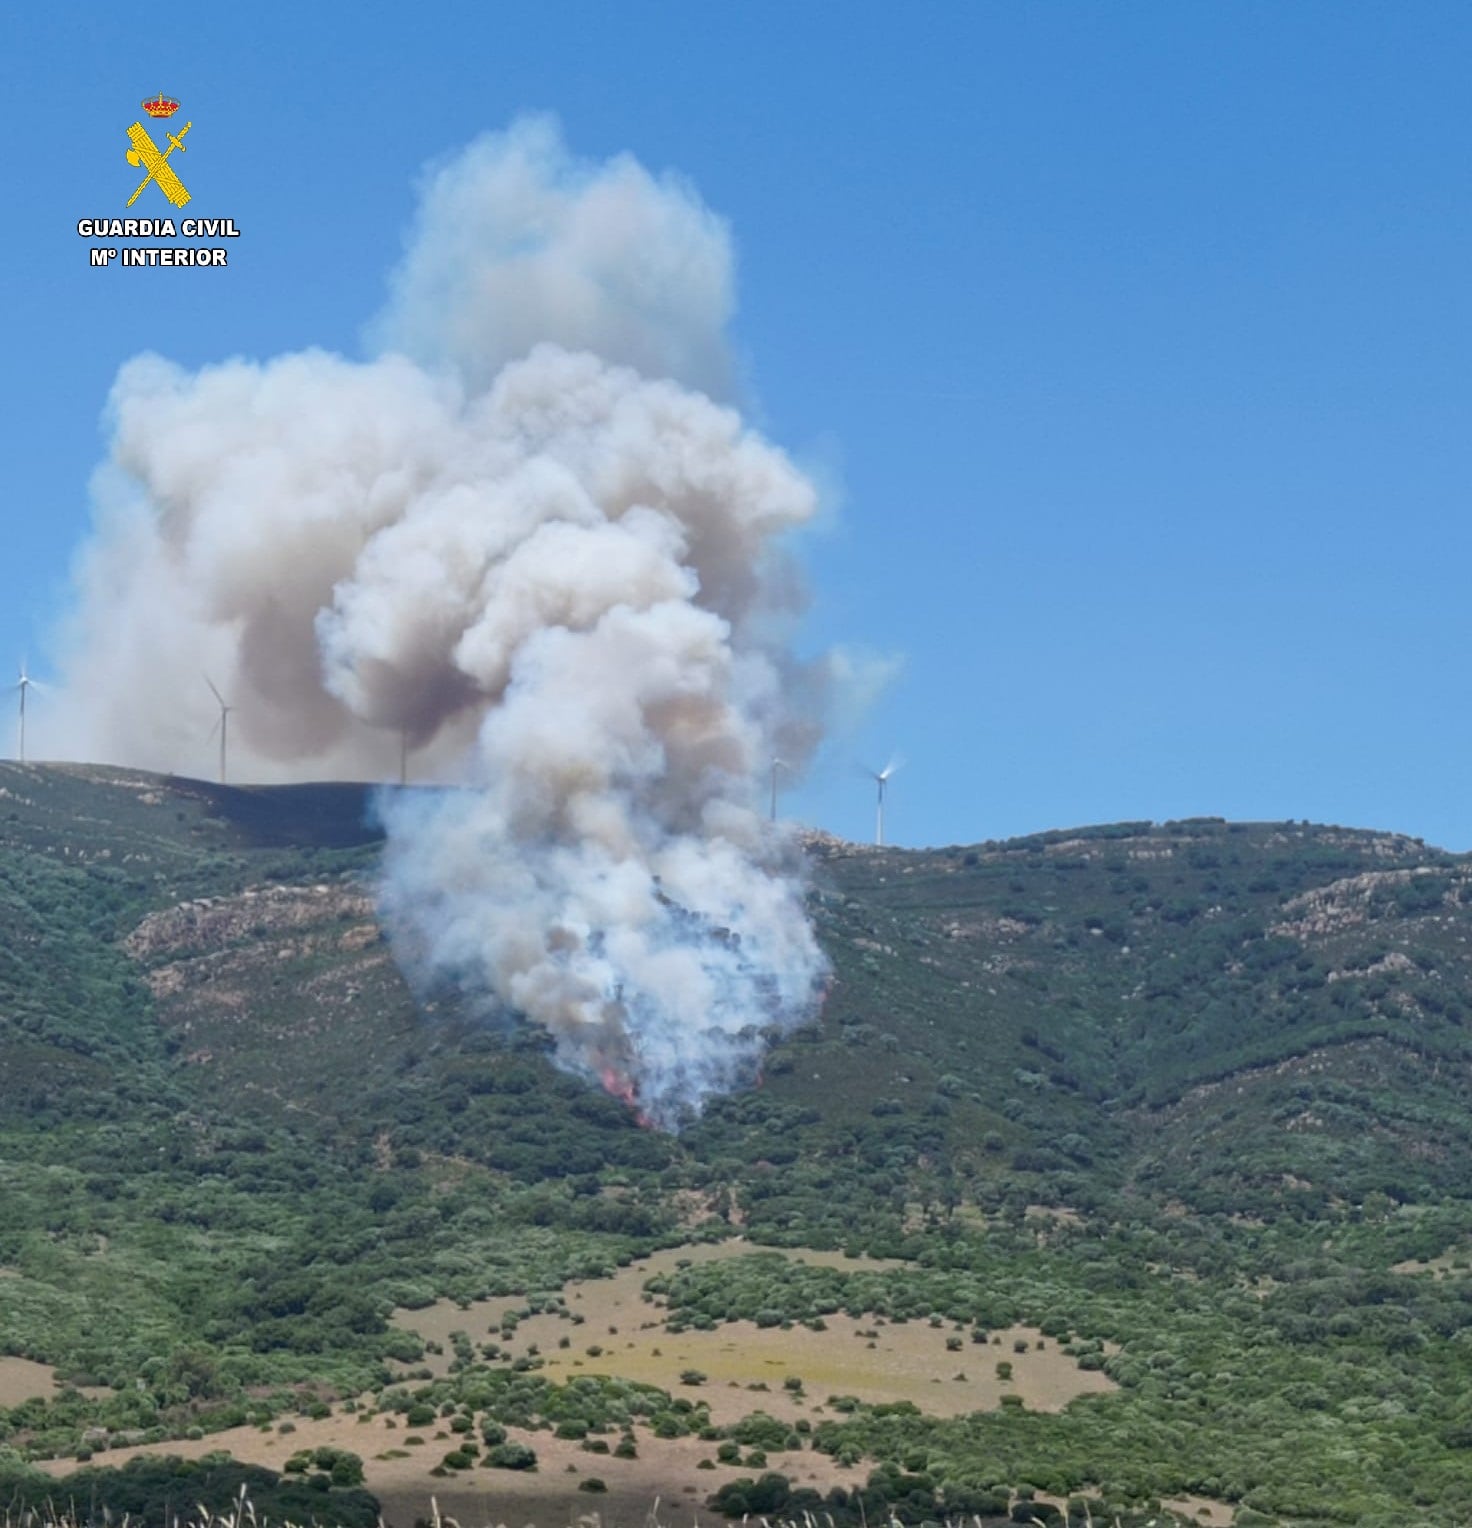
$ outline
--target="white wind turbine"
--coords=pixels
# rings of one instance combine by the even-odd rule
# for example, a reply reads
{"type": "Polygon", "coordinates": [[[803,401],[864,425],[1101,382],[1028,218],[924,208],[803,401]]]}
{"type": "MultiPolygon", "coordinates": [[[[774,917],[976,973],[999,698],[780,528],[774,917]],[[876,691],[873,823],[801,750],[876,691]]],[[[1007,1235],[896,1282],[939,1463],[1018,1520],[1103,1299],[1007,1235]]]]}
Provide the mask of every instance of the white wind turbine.
{"type": "Polygon", "coordinates": [[[892,758],[881,771],[866,770],[877,786],[877,803],[875,844],[880,847],[884,845],[883,824],[884,802],[887,783],[901,766],[901,761],[892,758]]]}
{"type": "Polygon", "coordinates": [[[777,781],[779,769],[788,769],[786,762],[775,756],[771,759],[770,807],[770,819],[775,823],[777,815],[777,781]]]}
{"type": "Polygon", "coordinates": [[[28,675],[26,662],[24,658],[20,661],[18,682],[11,688],[18,694],[19,712],[18,741],[18,761],[23,765],[26,761],[26,715],[28,691],[33,687],[44,691],[45,687],[28,675]]]}
{"type": "Polygon", "coordinates": [[[227,753],[228,715],[235,708],[227,703],[212,681],[205,675],[205,681],[220,706],[220,715],[215,727],[211,729],[210,737],[213,738],[215,731],[219,732],[220,744],[219,780],[223,786],[227,781],[227,753]]]}

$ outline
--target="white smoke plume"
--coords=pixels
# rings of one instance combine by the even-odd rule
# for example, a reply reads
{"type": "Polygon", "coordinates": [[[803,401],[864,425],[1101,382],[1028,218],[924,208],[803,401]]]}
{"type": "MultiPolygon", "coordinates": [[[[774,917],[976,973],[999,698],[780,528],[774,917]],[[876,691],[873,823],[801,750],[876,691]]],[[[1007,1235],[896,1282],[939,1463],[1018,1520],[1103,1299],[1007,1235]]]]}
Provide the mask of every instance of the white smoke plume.
{"type": "Polygon", "coordinates": [[[646,376],[672,378],[719,398],[729,393],[731,370],[724,332],[734,306],[730,242],[726,228],[683,183],[671,177],[657,180],[627,154],[598,167],[581,166],[567,153],[554,120],[539,117],[520,120],[506,135],[484,137],[427,178],[409,250],[393,279],[391,308],[369,327],[376,344],[436,368],[451,364],[473,389],[490,383],[502,365],[543,342],[591,352],[634,367],[646,376]]]}
{"type": "Polygon", "coordinates": [[[761,789],[772,756],[799,762],[816,742],[816,675],[788,659],[780,643],[800,595],[780,542],[816,512],[814,488],[789,460],[701,390],[725,387],[731,260],[727,232],[682,183],[656,180],[627,158],[594,169],[572,163],[551,124],[540,119],[479,142],[429,180],[416,232],[374,333],[393,349],[364,364],[312,351],[260,364],[234,361],[190,375],[153,356],[128,363],[113,388],[111,461],[97,476],[98,530],[81,561],[68,686],[90,756],[172,769],[211,713],[206,671],[231,702],[231,771],[245,777],[392,776],[405,741],[416,768],[453,786],[389,796],[383,906],[401,954],[489,1006],[513,1009],[547,1028],[562,1062],[632,1101],[654,1123],[671,1128],[756,1070],[764,1027],[798,1024],[813,1012],[824,970],[786,841],[762,820],[761,789]]]}

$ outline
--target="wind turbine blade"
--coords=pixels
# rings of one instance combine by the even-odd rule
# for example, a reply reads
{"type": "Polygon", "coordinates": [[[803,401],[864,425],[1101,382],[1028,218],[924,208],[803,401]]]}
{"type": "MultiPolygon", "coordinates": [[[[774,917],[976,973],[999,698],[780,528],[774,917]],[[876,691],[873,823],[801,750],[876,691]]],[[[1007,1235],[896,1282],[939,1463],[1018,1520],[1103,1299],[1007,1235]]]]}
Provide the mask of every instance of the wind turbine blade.
{"type": "Polygon", "coordinates": [[[220,730],[223,718],[217,718],[207,737],[207,743],[213,740],[220,730]]]}
{"type": "Polygon", "coordinates": [[[221,694],[207,674],[203,676],[207,685],[217,701],[222,708],[226,708],[226,702],[221,694]]]}
{"type": "Polygon", "coordinates": [[[903,766],[903,760],[893,755],[882,769],[876,769],[864,763],[859,766],[867,777],[879,782],[885,782],[903,766]]]}

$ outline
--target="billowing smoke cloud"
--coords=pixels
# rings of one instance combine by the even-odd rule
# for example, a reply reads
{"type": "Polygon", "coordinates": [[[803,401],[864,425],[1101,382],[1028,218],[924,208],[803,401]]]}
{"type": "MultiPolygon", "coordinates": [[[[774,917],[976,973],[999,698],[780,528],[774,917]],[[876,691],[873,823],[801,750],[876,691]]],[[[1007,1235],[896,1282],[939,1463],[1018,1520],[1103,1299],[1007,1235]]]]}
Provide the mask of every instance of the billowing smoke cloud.
{"type": "Polygon", "coordinates": [[[631,366],[647,376],[672,378],[720,398],[730,390],[730,367],[724,331],[733,308],[731,251],[726,228],[681,181],[654,178],[628,155],[591,169],[571,159],[552,120],[530,117],[505,135],[483,138],[427,178],[409,251],[392,281],[392,303],[369,331],[380,348],[403,353],[432,368],[453,365],[473,389],[491,383],[501,366],[542,342],[588,351],[631,366]]]}
{"type": "Polygon", "coordinates": [[[780,641],[799,599],[781,539],[815,513],[814,489],[792,463],[702,390],[725,387],[731,258],[725,229],[681,183],[655,180],[626,158],[592,170],[570,162],[551,124],[538,120],[480,142],[429,180],[416,233],[374,332],[392,350],[365,364],[313,352],[186,373],[153,356],[123,367],[112,395],[113,455],[98,477],[99,531],[83,556],[69,685],[92,755],[172,769],[209,712],[206,670],[231,702],[232,768],[254,778],[390,774],[407,744],[416,768],[453,786],[390,796],[383,904],[403,959],[546,1026],[561,1058],[670,1127],[755,1070],[764,1026],[788,1027],[811,1014],[823,971],[786,841],[763,821],[759,798],[770,758],[800,761],[816,740],[816,678],[785,656],[780,641]]]}

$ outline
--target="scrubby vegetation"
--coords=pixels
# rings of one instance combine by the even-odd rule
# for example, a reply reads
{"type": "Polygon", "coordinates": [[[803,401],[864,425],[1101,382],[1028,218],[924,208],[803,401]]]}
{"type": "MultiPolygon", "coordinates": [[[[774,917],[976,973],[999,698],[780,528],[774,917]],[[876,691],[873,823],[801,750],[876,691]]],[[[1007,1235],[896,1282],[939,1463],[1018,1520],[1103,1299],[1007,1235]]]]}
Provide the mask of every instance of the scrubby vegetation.
{"type": "Polygon", "coordinates": [[[273,1472],[236,1463],[225,1456],[208,1456],[195,1462],[174,1457],[136,1458],[120,1469],[84,1468],[60,1480],[0,1462],[0,1490],[4,1495],[6,1528],[70,1528],[127,1520],[151,1528],[172,1528],[182,1520],[198,1528],[245,1528],[245,1524],[320,1524],[324,1528],[378,1528],[378,1501],[364,1490],[340,1488],[328,1475],[317,1473],[302,1481],[283,1478],[273,1472]]]}
{"type": "MultiPolygon", "coordinates": [[[[938,1325],[939,1376],[1012,1362],[990,1334],[1024,1324],[1121,1387],[1047,1415],[1016,1405],[953,1419],[838,1398],[803,1376],[811,1424],[798,1449],[840,1462],[847,1484],[821,1502],[836,1518],[1013,1512],[1023,1491],[1092,1500],[1095,1515],[1190,1491],[1270,1520],[1378,1525],[1472,1519],[1472,1413],[1463,1395],[1472,1308],[1472,945],[1472,865],[1407,839],[1302,825],[1138,824],[922,854],[814,844],[813,907],[838,977],[820,1027],[777,1041],[761,1089],[722,1101],[676,1140],[641,1130],[623,1106],[552,1070],[539,1037],[459,1009],[453,993],[407,993],[373,924],[365,889],[378,852],[361,791],[235,792],[112,771],[0,770],[0,1351],[58,1366],[62,1392],[0,1410],[0,1446],[15,1469],[37,1460],[314,1415],[361,1395],[412,1427],[415,1406],[471,1418],[426,1456],[465,1455],[479,1475],[514,1426],[633,1452],[711,1430],[712,1492],[724,1511],[816,1511],[781,1468],[782,1445],[708,1423],[709,1382],[692,1377],[668,1393],[609,1379],[548,1380],[515,1331],[462,1333],[443,1380],[405,1378],[424,1357],[418,1340],[387,1321],[393,1308],[508,1294],[544,1310],[568,1277],[597,1275],[655,1247],[730,1235],[903,1259],[902,1270],[827,1269],[750,1255],[664,1274],[648,1291],[674,1327],[817,1325],[837,1313],[938,1325]]],[[[279,1484],[317,1496],[356,1489],[312,1462],[279,1484]]],[[[573,1327],[570,1341],[588,1356],[610,1336],[573,1327]]]]}

